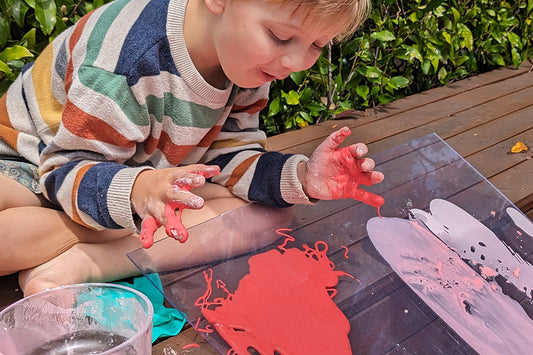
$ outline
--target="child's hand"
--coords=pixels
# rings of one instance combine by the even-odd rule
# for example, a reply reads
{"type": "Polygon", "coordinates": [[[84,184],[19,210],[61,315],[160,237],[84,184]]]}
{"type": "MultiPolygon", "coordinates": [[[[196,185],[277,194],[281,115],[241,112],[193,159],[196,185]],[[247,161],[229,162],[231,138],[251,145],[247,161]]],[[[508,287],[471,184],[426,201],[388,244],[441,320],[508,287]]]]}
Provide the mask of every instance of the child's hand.
{"type": "Polygon", "coordinates": [[[380,207],[384,202],[384,198],[360,189],[359,184],[370,186],[375,183],[383,182],[384,177],[382,173],[373,171],[375,165],[374,160],[362,157],[368,152],[367,146],[361,143],[342,148],[338,147],[351,132],[349,128],[345,127],[333,133],[323,142],[316,149],[306,164],[302,163],[298,168],[298,175],[305,193],[312,198],[328,200],[333,199],[353,198],[375,207],[380,207]]]}
{"type": "Polygon", "coordinates": [[[202,208],[205,200],[189,191],[193,188],[205,185],[205,178],[209,178],[219,174],[219,167],[198,164],[189,166],[154,170],[147,170],[140,173],[137,177],[132,189],[131,199],[134,212],[138,214],[143,221],[143,229],[141,233],[141,240],[146,248],[151,246],[153,234],[161,225],[166,226],[166,231],[169,236],[185,241],[187,237],[187,232],[180,219],[182,208],[198,209],[202,208]],[[177,217],[174,212],[175,208],[181,208],[177,217]]]}

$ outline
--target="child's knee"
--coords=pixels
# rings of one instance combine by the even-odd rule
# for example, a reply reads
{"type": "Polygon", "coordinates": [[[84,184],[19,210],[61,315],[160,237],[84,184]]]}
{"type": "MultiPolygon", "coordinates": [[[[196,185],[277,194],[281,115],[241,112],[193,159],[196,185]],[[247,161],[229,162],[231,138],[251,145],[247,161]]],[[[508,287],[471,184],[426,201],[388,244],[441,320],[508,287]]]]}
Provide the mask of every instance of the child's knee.
{"type": "Polygon", "coordinates": [[[42,202],[40,198],[32,191],[21,184],[10,178],[0,175],[0,211],[2,211],[10,208],[28,206],[41,206],[42,202]]]}

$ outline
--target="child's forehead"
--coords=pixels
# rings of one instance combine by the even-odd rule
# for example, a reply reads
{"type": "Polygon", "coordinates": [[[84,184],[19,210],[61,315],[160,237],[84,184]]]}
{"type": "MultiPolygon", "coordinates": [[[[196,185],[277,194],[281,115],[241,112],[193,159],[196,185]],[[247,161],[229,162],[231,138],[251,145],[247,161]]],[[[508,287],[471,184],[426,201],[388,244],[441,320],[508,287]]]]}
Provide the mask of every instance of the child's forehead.
{"type": "MultiPolygon", "coordinates": [[[[319,27],[327,27],[333,25],[339,29],[339,35],[343,36],[343,32],[353,32],[366,17],[368,9],[368,0],[264,0],[267,2],[287,9],[291,16],[303,20],[303,24],[319,27]]],[[[258,1],[256,0],[247,0],[248,1],[258,1]]],[[[247,1],[245,0],[238,0],[239,1],[247,1]]]]}

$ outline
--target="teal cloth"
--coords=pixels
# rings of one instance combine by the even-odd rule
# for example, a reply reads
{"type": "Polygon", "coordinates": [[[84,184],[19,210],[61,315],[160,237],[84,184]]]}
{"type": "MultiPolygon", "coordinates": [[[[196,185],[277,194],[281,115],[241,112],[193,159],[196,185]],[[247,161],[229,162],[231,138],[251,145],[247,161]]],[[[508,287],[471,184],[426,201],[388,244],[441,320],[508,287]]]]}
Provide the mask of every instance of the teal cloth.
{"type": "Polygon", "coordinates": [[[152,343],[161,337],[167,337],[177,335],[181,330],[186,321],[184,317],[179,311],[174,308],[169,308],[164,306],[164,295],[159,291],[163,289],[161,281],[157,272],[146,276],[137,277],[133,279],[133,284],[126,282],[118,282],[114,283],[117,284],[129,287],[141,292],[148,297],[152,304],[154,309],[154,313],[152,335],[152,343]]]}

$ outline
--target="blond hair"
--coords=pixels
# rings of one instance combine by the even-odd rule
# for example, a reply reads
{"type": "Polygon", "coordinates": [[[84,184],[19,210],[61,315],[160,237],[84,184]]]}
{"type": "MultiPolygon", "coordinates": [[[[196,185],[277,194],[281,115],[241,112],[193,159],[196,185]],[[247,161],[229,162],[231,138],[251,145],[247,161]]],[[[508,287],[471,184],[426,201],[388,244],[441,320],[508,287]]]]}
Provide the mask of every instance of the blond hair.
{"type": "Polygon", "coordinates": [[[319,19],[336,19],[345,21],[344,30],[339,33],[334,39],[339,42],[350,37],[368,17],[370,12],[371,6],[370,0],[268,0],[274,3],[292,6],[295,7],[294,13],[300,9],[307,11],[306,16],[312,20],[319,19]]]}

